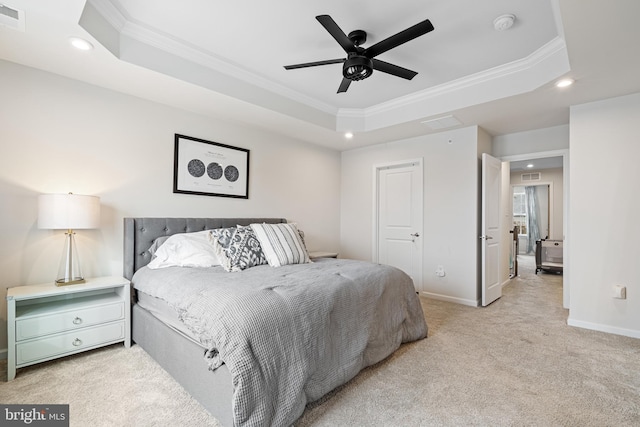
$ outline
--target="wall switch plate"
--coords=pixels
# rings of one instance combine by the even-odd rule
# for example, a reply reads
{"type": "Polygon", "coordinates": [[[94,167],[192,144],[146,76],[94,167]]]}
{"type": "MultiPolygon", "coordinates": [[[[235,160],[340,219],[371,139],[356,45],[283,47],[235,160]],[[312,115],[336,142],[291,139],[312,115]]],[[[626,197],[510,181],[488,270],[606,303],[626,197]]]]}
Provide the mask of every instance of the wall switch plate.
{"type": "Polygon", "coordinates": [[[444,277],[445,275],[445,271],[443,265],[438,265],[436,270],[435,272],[436,276],[440,277],[444,277]]]}
{"type": "Polygon", "coordinates": [[[614,298],[619,299],[626,299],[626,287],[622,285],[615,285],[614,288],[614,298]]]}

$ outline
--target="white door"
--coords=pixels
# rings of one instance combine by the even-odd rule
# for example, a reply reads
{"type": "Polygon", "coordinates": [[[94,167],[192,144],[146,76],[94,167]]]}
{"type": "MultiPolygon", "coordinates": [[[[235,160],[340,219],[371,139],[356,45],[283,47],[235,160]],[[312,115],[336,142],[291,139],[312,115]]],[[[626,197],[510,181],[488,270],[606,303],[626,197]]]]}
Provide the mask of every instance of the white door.
{"type": "Polygon", "coordinates": [[[376,211],[377,225],[375,234],[374,261],[384,264],[395,266],[407,273],[413,280],[416,290],[420,291],[422,287],[422,267],[423,239],[422,235],[423,211],[423,172],[421,160],[417,160],[390,165],[376,166],[376,211]]]}
{"type": "Polygon", "coordinates": [[[482,306],[486,306],[501,297],[502,286],[500,280],[500,203],[501,195],[502,165],[501,161],[483,152],[482,159],[482,234],[479,238],[482,240],[481,249],[482,258],[481,262],[482,274],[482,306]]]}

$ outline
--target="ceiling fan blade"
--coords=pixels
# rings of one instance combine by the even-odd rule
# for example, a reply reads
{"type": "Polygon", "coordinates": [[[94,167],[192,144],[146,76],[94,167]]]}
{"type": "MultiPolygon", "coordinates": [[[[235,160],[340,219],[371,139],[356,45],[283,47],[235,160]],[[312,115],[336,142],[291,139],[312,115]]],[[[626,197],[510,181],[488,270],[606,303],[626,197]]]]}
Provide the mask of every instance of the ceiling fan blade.
{"type": "Polygon", "coordinates": [[[343,59],[336,59],[328,60],[313,62],[297,64],[289,65],[283,67],[288,70],[295,69],[310,67],[325,65],[341,63],[344,63],[346,59],[342,58],[343,59]]]}
{"type": "Polygon", "coordinates": [[[374,70],[380,71],[386,73],[409,80],[410,80],[418,74],[417,72],[383,61],[376,59],[372,59],[373,66],[374,70]]]}
{"type": "Polygon", "coordinates": [[[354,44],[340,28],[334,20],[328,15],[320,15],[315,17],[320,23],[332,36],[341,46],[344,50],[348,53],[356,51],[356,47],[354,44]]]}
{"type": "Polygon", "coordinates": [[[434,27],[428,19],[419,23],[381,41],[364,50],[363,54],[368,57],[372,58],[398,46],[434,30],[434,27]]]}
{"type": "Polygon", "coordinates": [[[348,79],[343,77],[343,79],[341,83],[337,92],[338,93],[342,93],[347,91],[351,83],[351,80],[348,79]]]}

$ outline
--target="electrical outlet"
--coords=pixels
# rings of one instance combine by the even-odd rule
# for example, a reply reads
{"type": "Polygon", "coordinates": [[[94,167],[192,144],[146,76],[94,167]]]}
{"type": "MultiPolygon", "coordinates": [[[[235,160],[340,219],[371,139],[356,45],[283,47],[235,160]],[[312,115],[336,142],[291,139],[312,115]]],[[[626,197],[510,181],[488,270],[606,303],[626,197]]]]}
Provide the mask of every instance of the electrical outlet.
{"type": "Polygon", "coordinates": [[[626,287],[622,285],[615,285],[614,288],[614,298],[619,299],[626,299],[626,287]]]}
{"type": "Polygon", "coordinates": [[[436,276],[440,277],[444,277],[445,276],[445,272],[444,267],[443,265],[438,265],[435,272],[436,276]]]}

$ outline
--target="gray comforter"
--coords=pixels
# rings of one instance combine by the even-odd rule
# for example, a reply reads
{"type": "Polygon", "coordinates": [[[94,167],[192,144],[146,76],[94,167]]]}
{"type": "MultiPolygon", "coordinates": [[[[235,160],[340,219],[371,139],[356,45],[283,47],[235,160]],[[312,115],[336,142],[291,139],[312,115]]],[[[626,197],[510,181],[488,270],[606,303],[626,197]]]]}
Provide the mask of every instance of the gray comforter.
{"type": "Polygon", "coordinates": [[[226,363],[233,379],[234,390],[233,403],[234,425],[239,426],[289,426],[303,413],[306,403],[313,401],[352,378],[363,368],[378,362],[392,353],[403,343],[426,337],[427,329],[423,312],[411,280],[406,274],[392,267],[359,261],[336,259],[321,259],[314,263],[279,267],[259,266],[236,273],[227,273],[221,268],[182,268],[176,267],[154,270],[144,267],[135,274],[133,282],[136,289],[166,301],[178,311],[180,318],[208,350],[207,360],[212,370],[226,363]]]}

